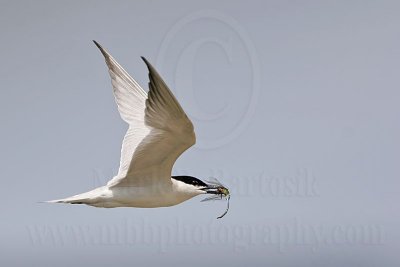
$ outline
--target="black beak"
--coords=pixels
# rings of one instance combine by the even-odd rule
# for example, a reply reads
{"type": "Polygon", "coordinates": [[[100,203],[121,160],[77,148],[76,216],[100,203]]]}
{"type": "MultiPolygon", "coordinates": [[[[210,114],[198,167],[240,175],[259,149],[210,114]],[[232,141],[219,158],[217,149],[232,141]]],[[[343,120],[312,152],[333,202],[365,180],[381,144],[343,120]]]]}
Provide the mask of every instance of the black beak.
{"type": "Polygon", "coordinates": [[[208,186],[201,189],[202,190],[206,192],[208,194],[220,194],[220,192],[217,187],[212,185],[208,185],[208,186]]]}

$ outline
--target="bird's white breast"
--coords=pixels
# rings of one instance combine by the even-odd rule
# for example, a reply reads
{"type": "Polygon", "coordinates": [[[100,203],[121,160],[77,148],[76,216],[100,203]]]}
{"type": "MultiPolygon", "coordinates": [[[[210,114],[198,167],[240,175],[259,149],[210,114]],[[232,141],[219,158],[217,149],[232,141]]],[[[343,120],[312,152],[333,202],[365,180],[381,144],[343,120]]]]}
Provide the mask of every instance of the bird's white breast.
{"type": "Polygon", "coordinates": [[[127,187],[118,187],[106,188],[101,197],[96,202],[94,206],[103,207],[141,207],[145,208],[164,207],[176,205],[204,192],[191,185],[185,183],[172,178],[170,183],[148,185],[141,187],[137,186],[127,187]]]}

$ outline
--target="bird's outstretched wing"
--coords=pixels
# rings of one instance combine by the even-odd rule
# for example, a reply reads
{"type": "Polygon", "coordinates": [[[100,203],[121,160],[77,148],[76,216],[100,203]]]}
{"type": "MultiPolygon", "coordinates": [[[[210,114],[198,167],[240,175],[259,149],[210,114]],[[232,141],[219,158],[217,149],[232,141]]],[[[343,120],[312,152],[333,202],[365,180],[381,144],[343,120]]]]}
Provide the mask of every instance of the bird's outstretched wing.
{"type": "Polygon", "coordinates": [[[95,42],[105,58],[112,81],[114,95],[121,117],[129,124],[129,128],[125,136],[122,144],[120,165],[118,173],[113,179],[108,182],[108,186],[112,187],[145,186],[154,183],[170,182],[172,167],[178,157],[186,150],[194,144],[196,140],[193,125],[172,93],[152,65],[143,57],[149,71],[149,90],[148,94],[139,86],[105,49],[95,42]]]}

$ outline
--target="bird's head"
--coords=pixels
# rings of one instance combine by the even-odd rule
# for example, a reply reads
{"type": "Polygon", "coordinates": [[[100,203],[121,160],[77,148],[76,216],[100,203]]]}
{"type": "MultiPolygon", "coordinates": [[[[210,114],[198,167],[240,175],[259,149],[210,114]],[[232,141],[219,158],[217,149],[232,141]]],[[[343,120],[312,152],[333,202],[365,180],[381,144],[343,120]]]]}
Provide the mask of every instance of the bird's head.
{"type": "Polygon", "coordinates": [[[229,190],[223,185],[215,178],[211,178],[209,181],[205,181],[205,182],[197,178],[190,176],[172,176],[172,178],[181,182],[192,188],[196,191],[201,194],[201,193],[212,194],[214,198],[215,197],[227,197],[229,194],[229,190]]]}
{"type": "Polygon", "coordinates": [[[172,176],[172,178],[180,182],[185,185],[185,189],[192,192],[196,192],[195,195],[200,194],[209,194],[212,195],[202,200],[202,202],[206,201],[215,200],[221,200],[225,198],[227,201],[227,208],[225,212],[220,216],[216,218],[221,218],[228,212],[229,206],[230,193],[228,188],[226,187],[215,178],[211,178],[210,180],[205,182],[201,180],[191,176],[172,176]]]}

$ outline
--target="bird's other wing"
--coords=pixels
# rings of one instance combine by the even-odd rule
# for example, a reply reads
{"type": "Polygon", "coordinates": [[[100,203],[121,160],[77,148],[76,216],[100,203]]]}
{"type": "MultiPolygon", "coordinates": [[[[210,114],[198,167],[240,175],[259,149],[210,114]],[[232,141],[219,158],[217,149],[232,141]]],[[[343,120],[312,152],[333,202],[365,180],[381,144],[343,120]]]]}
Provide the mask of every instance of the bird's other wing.
{"type": "Polygon", "coordinates": [[[142,58],[148,67],[149,73],[149,91],[145,111],[145,125],[151,130],[148,134],[140,143],[135,151],[126,176],[122,178],[113,179],[109,185],[114,186],[126,187],[142,185],[152,183],[157,183],[170,182],[171,172],[173,165],[178,157],[186,150],[194,144],[196,140],[193,125],[174,96],[160,76],[151,64],[144,58],[142,58]]]}
{"type": "Polygon", "coordinates": [[[112,82],[113,92],[121,118],[129,124],[129,128],[124,138],[121,150],[121,154],[119,170],[117,175],[114,179],[121,177],[125,177],[131,162],[134,152],[139,144],[148,134],[150,130],[145,124],[145,113],[147,94],[140,86],[119,64],[100,44],[95,41],[94,42],[104,56],[112,82]]]}

